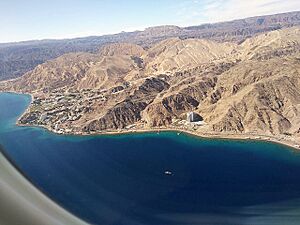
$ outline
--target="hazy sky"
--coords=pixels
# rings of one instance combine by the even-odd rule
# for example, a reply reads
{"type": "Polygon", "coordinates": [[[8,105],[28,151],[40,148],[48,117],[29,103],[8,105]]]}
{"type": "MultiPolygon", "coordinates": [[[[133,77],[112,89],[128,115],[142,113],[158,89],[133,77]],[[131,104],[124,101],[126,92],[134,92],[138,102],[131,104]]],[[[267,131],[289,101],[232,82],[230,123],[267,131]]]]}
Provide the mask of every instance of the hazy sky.
{"type": "Polygon", "coordinates": [[[142,30],[147,27],[151,26],[168,24],[173,25],[184,26],[242,18],[252,16],[300,10],[300,0],[191,0],[99,0],[0,0],[0,42],[8,42],[26,40],[52,38],[67,38],[116,33],[123,31],[127,31],[142,30]]]}

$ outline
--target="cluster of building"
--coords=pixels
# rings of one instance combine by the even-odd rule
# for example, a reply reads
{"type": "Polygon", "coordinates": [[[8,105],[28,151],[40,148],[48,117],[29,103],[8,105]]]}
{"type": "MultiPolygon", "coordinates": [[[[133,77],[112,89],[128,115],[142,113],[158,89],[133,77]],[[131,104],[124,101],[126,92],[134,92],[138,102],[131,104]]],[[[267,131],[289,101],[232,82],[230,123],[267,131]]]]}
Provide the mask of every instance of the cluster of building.
{"type": "Polygon", "coordinates": [[[194,112],[191,111],[186,114],[186,118],[180,118],[182,119],[176,118],[172,119],[172,124],[168,126],[169,128],[174,129],[191,130],[189,131],[196,130],[201,126],[207,125],[206,124],[203,120],[203,119],[198,113],[194,112]]]}
{"type": "MultiPolygon", "coordinates": [[[[34,125],[43,126],[56,133],[63,134],[71,133],[76,134],[82,134],[82,124],[86,124],[87,120],[86,114],[93,113],[94,109],[99,108],[99,104],[111,104],[112,98],[110,97],[124,91],[124,87],[119,86],[108,90],[100,90],[86,89],[78,91],[79,90],[69,90],[65,89],[53,91],[49,93],[40,95],[35,97],[26,113],[20,118],[19,123],[25,125],[34,125]]],[[[194,112],[188,112],[186,118],[187,119],[175,119],[169,127],[176,129],[180,128],[195,129],[199,126],[204,125],[202,117],[198,114],[194,112]]],[[[135,130],[144,129],[145,121],[141,121],[138,123],[129,125],[123,130],[135,130]]]]}
{"type": "Polygon", "coordinates": [[[75,128],[72,123],[79,120],[84,114],[90,112],[92,109],[92,105],[96,102],[106,101],[107,99],[104,91],[83,90],[84,91],[80,91],[54,92],[50,93],[45,96],[35,97],[28,110],[19,121],[22,124],[39,125],[44,126],[53,131],[57,133],[73,133],[75,128]]]}

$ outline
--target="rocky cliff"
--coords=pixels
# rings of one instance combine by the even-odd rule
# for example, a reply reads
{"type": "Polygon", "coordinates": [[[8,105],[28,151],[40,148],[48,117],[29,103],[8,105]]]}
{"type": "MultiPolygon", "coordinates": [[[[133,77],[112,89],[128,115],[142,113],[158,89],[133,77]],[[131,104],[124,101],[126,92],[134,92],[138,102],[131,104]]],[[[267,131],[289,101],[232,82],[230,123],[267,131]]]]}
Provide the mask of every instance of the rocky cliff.
{"type": "MultiPolygon", "coordinates": [[[[171,38],[158,43],[148,49],[132,44],[114,44],[106,46],[96,53],[71,53],[45,63],[37,67],[16,80],[0,83],[0,89],[32,93],[42,99],[59,99],[54,101],[62,109],[46,114],[53,116],[53,120],[60,128],[76,129],[87,133],[111,130],[126,129],[131,126],[138,126],[145,128],[178,126],[178,121],[184,121],[187,112],[194,111],[203,117],[206,131],[218,133],[247,133],[252,132],[271,135],[284,134],[295,136],[299,136],[300,124],[300,28],[294,27],[269,32],[250,38],[239,44],[233,43],[222,43],[209,40],[171,38]],[[63,97],[74,101],[61,102],[63,97]],[[69,115],[60,117],[55,115],[66,113],[69,115]],[[80,104],[74,99],[80,99],[80,104]]],[[[43,109],[50,107],[46,100],[38,106],[43,109]]],[[[40,116],[44,113],[34,111],[34,115],[40,116]]]]}

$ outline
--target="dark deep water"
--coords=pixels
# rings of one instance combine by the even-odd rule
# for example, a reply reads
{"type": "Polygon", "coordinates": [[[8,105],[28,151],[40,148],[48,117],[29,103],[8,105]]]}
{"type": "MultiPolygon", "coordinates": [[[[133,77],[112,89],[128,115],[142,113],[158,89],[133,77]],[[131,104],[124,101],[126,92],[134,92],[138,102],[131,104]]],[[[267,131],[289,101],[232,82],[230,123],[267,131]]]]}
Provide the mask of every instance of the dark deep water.
{"type": "Polygon", "coordinates": [[[178,136],[172,132],[115,136],[87,137],[59,136],[39,128],[15,127],[15,120],[25,109],[31,100],[28,96],[2,93],[0,97],[0,143],[10,157],[31,180],[37,186],[51,198],[76,215],[93,224],[108,225],[122,225],[149,224],[154,225],[175,224],[179,225],[192,224],[220,224],[224,225],[249,224],[300,224],[300,153],[296,153],[284,146],[262,142],[201,139],[182,134],[178,136]],[[166,170],[172,171],[173,175],[165,175],[166,170]]]}

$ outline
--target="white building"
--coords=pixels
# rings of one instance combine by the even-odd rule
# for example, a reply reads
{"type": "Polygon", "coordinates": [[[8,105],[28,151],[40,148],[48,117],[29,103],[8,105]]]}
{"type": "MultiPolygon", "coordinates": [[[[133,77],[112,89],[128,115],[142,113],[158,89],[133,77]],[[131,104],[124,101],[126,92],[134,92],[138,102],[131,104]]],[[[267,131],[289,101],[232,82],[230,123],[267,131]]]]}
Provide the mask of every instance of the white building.
{"type": "Polygon", "coordinates": [[[193,112],[188,112],[187,115],[187,121],[190,122],[197,122],[201,120],[200,118],[201,118],[197,113],[193,112]]]}

